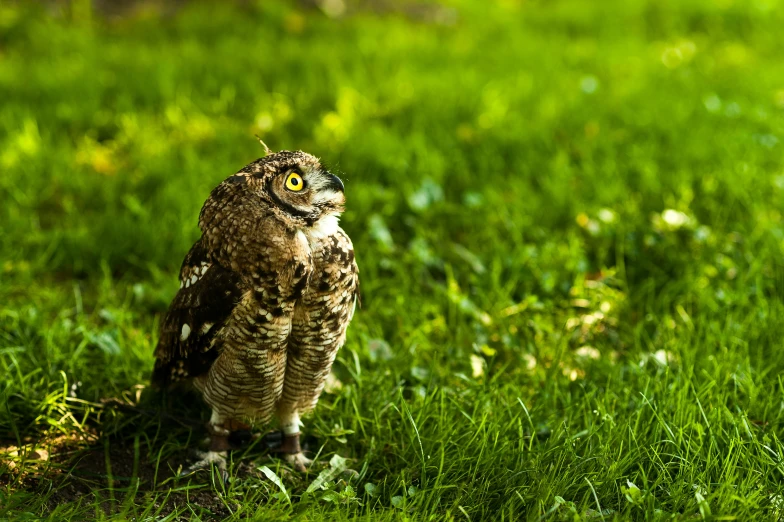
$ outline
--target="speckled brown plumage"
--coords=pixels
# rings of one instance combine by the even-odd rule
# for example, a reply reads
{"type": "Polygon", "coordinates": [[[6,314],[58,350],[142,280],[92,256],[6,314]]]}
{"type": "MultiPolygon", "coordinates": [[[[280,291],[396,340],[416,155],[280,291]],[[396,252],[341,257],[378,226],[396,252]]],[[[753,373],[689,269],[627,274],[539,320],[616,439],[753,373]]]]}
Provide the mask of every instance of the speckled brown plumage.
{"type": "Polygon", "coordinates": [[[162,325],[161,336],[155,352],[156,362],[152,382],[163,385],[189,380],[202,392],[205,401],[213,410],[210,426],[215,451],[226,450],[226,435],[239,421],[267,422],[276,413],[288,439],[283,445],[296,456],[295,463],[301,468],[304,461],[298,443],[300,416],[314,409],[338,350],[343,345],[358,295],[358,272],[351,240],[336,223],[344,204],[343,183],[324,169],[316,158],[303,152],[281,151],[249,164],[214,189],[202,209],[198,223],[203,234],[186,256],[180,272],[180,288],[162,325]]]}

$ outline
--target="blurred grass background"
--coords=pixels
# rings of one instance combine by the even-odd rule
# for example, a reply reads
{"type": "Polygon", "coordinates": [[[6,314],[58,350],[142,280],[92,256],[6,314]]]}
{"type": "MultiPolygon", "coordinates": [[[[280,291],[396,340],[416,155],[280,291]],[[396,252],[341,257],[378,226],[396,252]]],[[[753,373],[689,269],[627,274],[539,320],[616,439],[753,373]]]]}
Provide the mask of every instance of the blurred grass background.
{"type": "Polygon", "coordinates": [[[505,519],[776,519],[784,513],[782,446],[784,292],[784,175],[781,140],[784,129],[784,11],[779,0],[448,1],[440,3],[331,0],[312,2],[80,2],[0,3],[0,437],[8,455],[0,464],[0,515],[11,517],[237,517],[505,519]],[[363,302],[335,368],[336,380],[307,426],[325,463],[333,453],[348,458],[358,476],[335,478],[308,494],[313,478],[291,475],[261,453],[247,457],[227,489],[197,475],[186,486],[163,483],[197,431],[99,407],[101,398],[133,395],[134,386],[147,383],[160,318],[177,288],[176,272],[198,232],[197,213],[212,187],[261,154],[254,132],[275,149],[302,149],[320,157],[345,180],[348,205],[341,224],[354,240],[362,278],[363,302]],[[112,449],[133,451],[128,476],[114,478],[112,449]],[[85,477],[77,464],[96,451],[106,469],[85,477]],[[278,471],[290,497],[255,470],[263,464],[278,471]],[[49,448],[48,459],[30,460],[34,448],[49,448]],[[58,457],[63,437],[76,442],[58,457]],[[205,497],[177,497],[193,488],[205,497]],[[62,497],[67,485],[84,494],[62,497]],[[154,479],[139,469],[156,467],[154,479]]]}

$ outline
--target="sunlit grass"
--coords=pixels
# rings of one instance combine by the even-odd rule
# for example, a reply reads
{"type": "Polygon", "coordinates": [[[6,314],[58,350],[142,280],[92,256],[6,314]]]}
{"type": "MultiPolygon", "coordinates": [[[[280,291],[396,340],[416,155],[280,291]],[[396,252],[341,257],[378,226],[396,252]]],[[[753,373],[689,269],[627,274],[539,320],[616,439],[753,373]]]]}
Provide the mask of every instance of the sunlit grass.
{"type": "Polygon", "coordinates": [[[563,2],[448,2],[448,6],[408,7],[391,12],[351,7],[342,19],[287,3],[197,4],[167,13],[149,7],[114,18],[79,8],[74,13],[0,5],[0,446],[0,518],[245,518],[494,520],[777,519],[784,514],[782,426],[784,310],[784,159],[784,87],[782,13],[773,2],[563,2]],[[274,148],[302,149],[318,155],[345,180],[348,205],[342,224],[355,241],[364,298],[335,367],[335,379],[305,427],[317,465],[308,477],[292,473],[257,445],[233,455],[232,482],[225,486],[207,472],[179,482],[172,477],[204,435],[198,401],[160,398],[146,389],[160,318],[177,288],[176,269],[197,235],[197,212],[212,187],[261,154],[254,132],[274,148]]]}

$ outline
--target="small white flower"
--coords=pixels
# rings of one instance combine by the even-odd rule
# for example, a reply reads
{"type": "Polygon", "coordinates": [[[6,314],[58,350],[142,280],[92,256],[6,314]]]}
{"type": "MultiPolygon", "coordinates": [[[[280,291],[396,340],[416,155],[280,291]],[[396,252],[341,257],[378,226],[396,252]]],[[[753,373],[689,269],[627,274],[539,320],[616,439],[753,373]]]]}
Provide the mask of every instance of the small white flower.
{"type": "Polygon", "coordinates": [[[600,351],[592,346],[584,346],[575,351],[575,356],[595,360],[600,358],[600,351]]]}
{"type": "Polygon", "coordinates": [[[472,370],[472,375],[475,379],[483,376],[485,372],[484,369],[484,359],[478,355],[472,354],[470,357],[471,366],[472,370]]]}
{"type": "Polygon", "coordinates": [[[598,211],[598,219],[605,223],[611,223],[615,221],[616,217],[615,212],[606,208],[604,208],[598,211]]]}
{"type": "Polygon", "coordinates": [[[661,365],[666,367],[672,359],[672,354],[665,350],[661,349],[656,351],[653,355],[653,359],[661,365]]]}
{"type": "Polygon", "coordinates": [[[690,220],[689,216],[682,212],[672,209],[667,209],[662,212],[661,216],[664,222],[671,227],[676,229],[684,226],[688,224],[690,220]]]}

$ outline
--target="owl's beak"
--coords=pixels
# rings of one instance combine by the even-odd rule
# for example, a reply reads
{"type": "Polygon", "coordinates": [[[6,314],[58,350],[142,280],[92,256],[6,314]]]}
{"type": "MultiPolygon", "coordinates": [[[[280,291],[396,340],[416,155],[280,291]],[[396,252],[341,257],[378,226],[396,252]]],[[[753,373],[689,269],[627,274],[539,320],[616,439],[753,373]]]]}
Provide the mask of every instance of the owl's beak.
{"type": "Polygon", "coordinates": [[[341,179],[333,174],[328,174],[329,182],[327,186],[331,189],[335,191],[344,192],[344,185],[341,179]]]}

